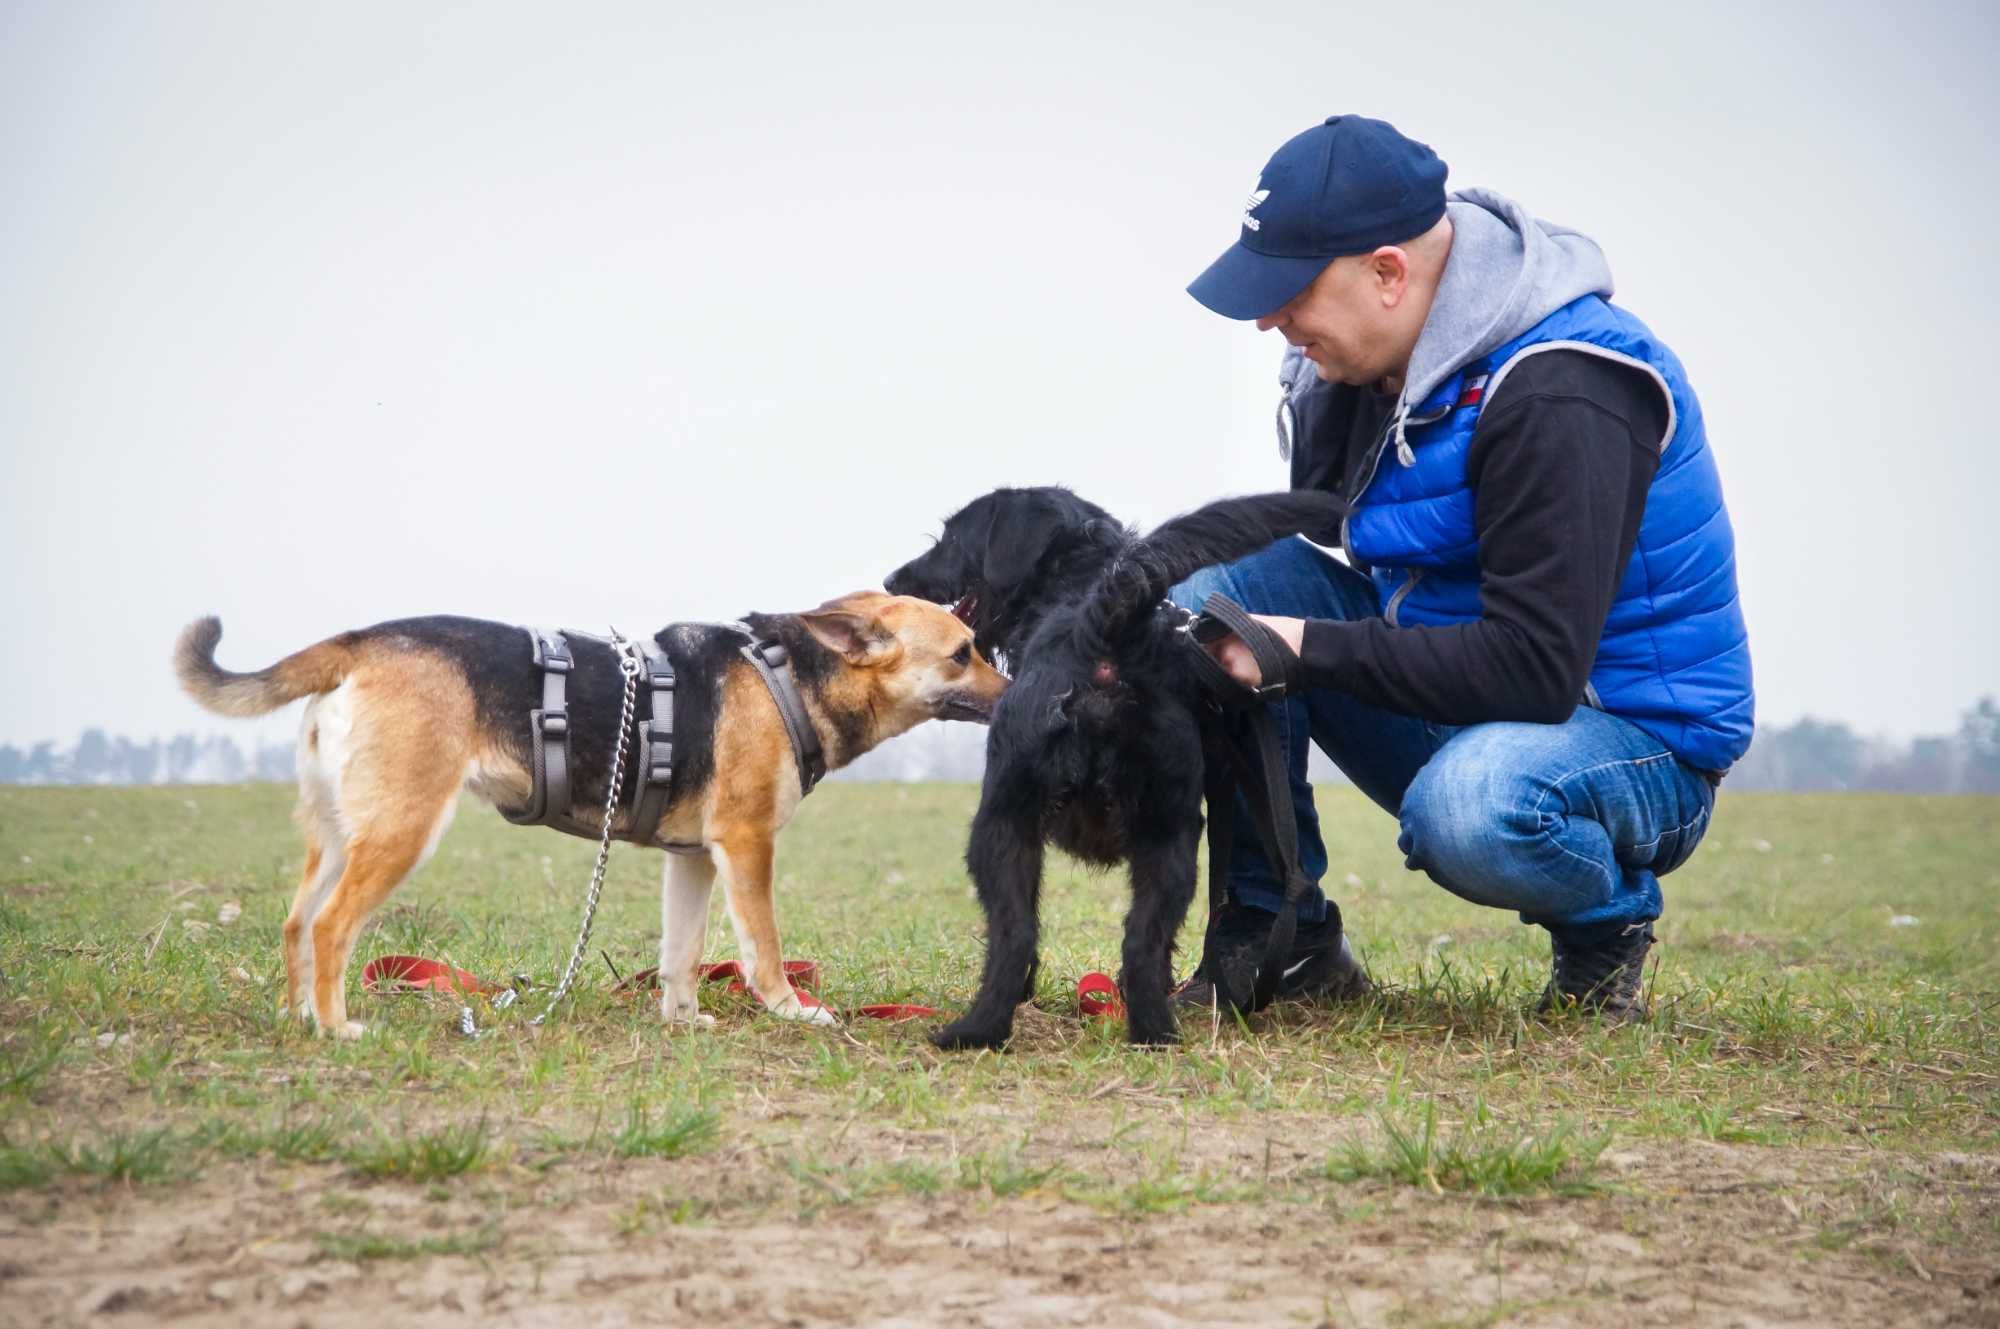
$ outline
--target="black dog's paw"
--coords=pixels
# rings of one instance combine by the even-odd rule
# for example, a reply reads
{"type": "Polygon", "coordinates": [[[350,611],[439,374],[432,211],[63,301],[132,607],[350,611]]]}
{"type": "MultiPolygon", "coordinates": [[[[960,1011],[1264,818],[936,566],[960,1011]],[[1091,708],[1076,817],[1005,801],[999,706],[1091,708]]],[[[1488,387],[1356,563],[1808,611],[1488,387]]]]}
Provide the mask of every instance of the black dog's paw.
{"type": "Polygon", "coordinates": [[[1002,1048],[1011,1036],[1011,1030],[994,1028],[963,1020],[931,1030],[927,1036],[936,1047],[946,1051],[1002,1048]]]}
{"type": "Polygon", "coordinates": [[[1170,1016],[1163,1024],[1135,1021],[1128,1023],[1128,1042],[1134,1046],[1167,1048],[1179,1045],[1180,1037],[1176,1026],[1170,1016]]]}

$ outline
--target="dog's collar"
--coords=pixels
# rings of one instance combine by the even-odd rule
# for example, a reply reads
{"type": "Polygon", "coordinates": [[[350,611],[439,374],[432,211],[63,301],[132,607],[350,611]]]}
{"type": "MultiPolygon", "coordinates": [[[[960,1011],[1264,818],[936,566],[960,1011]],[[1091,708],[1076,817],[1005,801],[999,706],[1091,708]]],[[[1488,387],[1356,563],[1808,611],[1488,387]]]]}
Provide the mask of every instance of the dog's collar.
{"type": "Polygon", "coordinates": [[[772,696],[792,745],[797,766],[802,798],[810,793],[827,771],[823,749],[799,691],[787,648],[778,639],[762,637],[745,622],[728,625],[750,639],[740,652],[756,670],[772,696]]]}

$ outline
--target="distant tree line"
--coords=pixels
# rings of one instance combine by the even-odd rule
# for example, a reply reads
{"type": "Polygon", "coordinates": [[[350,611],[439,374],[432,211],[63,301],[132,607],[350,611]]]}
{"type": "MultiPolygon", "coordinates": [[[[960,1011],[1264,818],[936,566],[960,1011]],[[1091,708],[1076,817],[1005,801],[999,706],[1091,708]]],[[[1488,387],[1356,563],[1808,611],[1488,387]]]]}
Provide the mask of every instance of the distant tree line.
{"type": "Polygon", "coordinates": [[[1956,733],[1920,737],[1906,744],[1863,738],[1842,722],[1804,718],[1789,726],[1760,728],[1748,754],[1728,775],[1726,788],[1804,791],[1853,790],[1924,793],[2000,792],[2000,706],[1989,696],[1964,713],[1956,733]]]}
{"type": "MultiPolygon", "coordinates": [[[[1727,789],[1806,791],[1863,790],[1921,793],[2000,792],[2000,705],[1988,696],[1965,713],[1955,734],[1920,737],[1907,743],[1861,737],[1843,722],[1804,718],[1790,725],[1761,727],[1751,749],[1728,776],[1727,789]]],[[[202,738],[189,734],[141,743],[93,728],[84,732],[74,747],[59,750],[52,741],[36,743],[28,750],[0,744],[0,784],[99,784],[230,783],[250,780],[289,781],[295,777],[291,742],[261,744],[247,751],[226,735],[202,738]]],[[[863,757],[835,778],[884,781],[979,780],[983,771],[985,729],[967,723],[925,725],[863,757]]],[[[1332,768],[1315,754],[1314,778],[1338,778],[1332,768]]]]}
{"type": "Polygon", "coordinates": [[[47,784],[231,783],[252,780],[289,781],[294,777],[293,745],[289,742],[260,745],[247,752],[229,736],[198,737],[190,733],[141,743],[94,728],[85,730],[73,748],[59,750],[52,741],[38,742],[25,752],[12,745],[0,745],[0,783],[47,784]]]}

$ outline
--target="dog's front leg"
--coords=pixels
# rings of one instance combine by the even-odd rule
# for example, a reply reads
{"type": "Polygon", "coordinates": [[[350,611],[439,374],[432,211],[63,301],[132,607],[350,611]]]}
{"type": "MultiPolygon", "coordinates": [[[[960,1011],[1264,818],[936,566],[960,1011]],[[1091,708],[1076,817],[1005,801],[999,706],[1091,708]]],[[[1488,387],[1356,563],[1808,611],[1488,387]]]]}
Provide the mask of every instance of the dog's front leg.
{"type": "Polygon", "coordinates": [[[1176,1043],[1178,1036],[1170,998],[1172,946],[1195,892],[1198,831],[1192,827],[1137,835],[1130,861],[1132,901],[1125,928],[1120,986],[1128,1011],[1128,1040],[1135,1044],[1162,1045],[1176,1043]]]}
{"type": "Polygon", "coordinates": [[[819,1024],[838,1023],[824,1006],[805,1006],[785,976],[772,896],[773,845],[767,834],[747,832],[722,836],[710,849],[723,878],[726,902],[738,942],[742,966],[764,1007],[777,1017],[819,1024]]]}
{"type": "Polygon", "coordinates": [[[697,994],[699,965],[706,934],[708,913],[716,867],[707,855],[669,853],[663,871],[662,896],[662,932],[657,972],[662,986],[661,1016],[669,1024],[685,1022],[707,1025],[715,1023],[713,1017],[700,1012],[697,994]]]}
{"type": "Polygon", "coordinates": [[[986,957],[980,987],[974,1003],[964,1016],[930,1034],[939,1048],[956,1049],[1002,1046],[1011,1035],[1016,1005],[1031,993],[1028,987],[1038,956],[1038,899],[1043,853],[1038,820],[1034,815],[995,816],[982,807],[974,821],[967,859],[987,921],[986,957]]]}

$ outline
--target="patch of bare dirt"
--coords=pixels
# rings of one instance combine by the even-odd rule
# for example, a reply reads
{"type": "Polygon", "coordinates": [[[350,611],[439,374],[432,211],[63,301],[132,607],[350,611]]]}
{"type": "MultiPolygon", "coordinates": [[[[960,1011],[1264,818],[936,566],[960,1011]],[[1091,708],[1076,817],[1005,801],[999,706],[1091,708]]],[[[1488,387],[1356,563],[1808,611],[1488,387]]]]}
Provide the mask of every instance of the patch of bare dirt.
{"type": "MultiPolygon", "coordinates": [[[[800,1210],[812,1187],[793,1192],[743,1155],[485,1174],[443,1189],[363,1183],[333,1168],[218,1167],[194,1185],[16,1195],[0,1211],[0,1322],[15,1325],[377,1326],[398,1317],[426,1325],[611,1326],[715,1321],[748,1326],[1330,1325],[1511,1324],[1607,1329],[1611,1326],[1999,1326],[2000,1157],[1959,1154],[1911,1156],[1681,1144],[1608,1155],[1605,1193],[1581,1199],[1481,1201],[1383,1185],[1325,1186],[1260,1203],[1198,1206],[1181,1213],[1113,1217],[1048,1192],[1001,1200],[961,1191],[800,1210]],[[713,1220],[673,1221],[679,1207],[734,1197],[713,1220]],[[378,1237],[393,1253],[358,1257],[355,1240],[378,1237]],[[424,1243],[457,1243],[460,1254],[422,1254],[424,1243]]],[[[894,1147],[887,1135],[864,1142],[864,1155],[894,1147]]]]}

